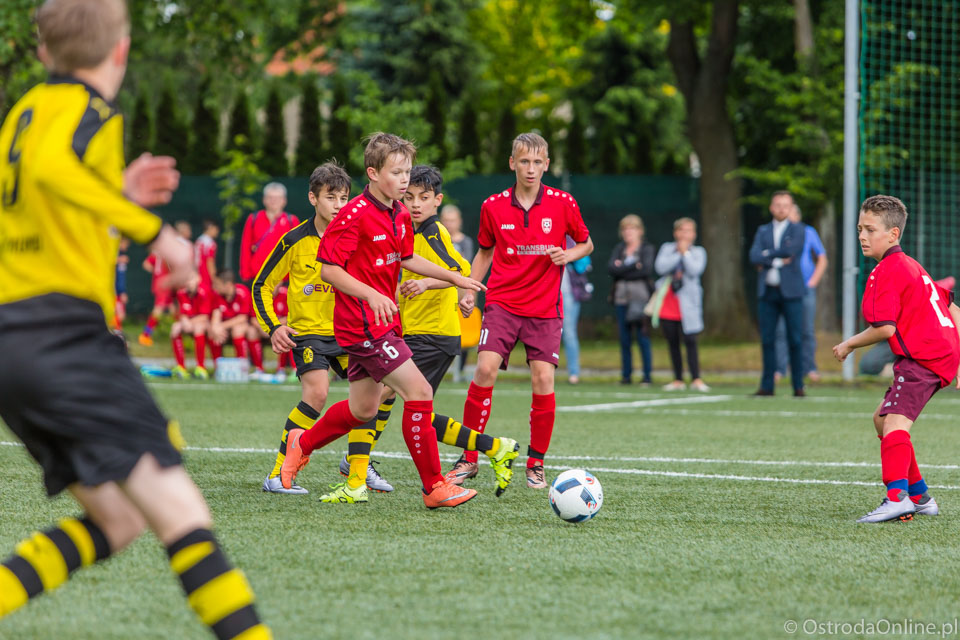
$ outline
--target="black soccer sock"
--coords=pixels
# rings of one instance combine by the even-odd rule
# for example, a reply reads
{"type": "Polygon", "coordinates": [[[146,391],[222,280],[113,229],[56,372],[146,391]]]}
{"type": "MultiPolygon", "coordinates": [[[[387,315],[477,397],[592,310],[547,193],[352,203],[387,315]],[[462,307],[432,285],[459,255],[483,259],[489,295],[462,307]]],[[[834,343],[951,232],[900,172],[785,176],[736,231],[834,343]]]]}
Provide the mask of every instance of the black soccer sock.
{"type": "Polygon", "coordinates": [[[499,440],[491,435],[481,433],[465,426],[449,417],[438,414],[434,414],[432,422],[437,434],[438,441],[469,451],[481,451],[491,456],[499,446],[499,440]]]}
{"type": "Polygon", "coordinates": [[[377,416],[373,443],[371,447],[371,451],[375,448],[389,420],[396,398],[395,396],[387,399],[380,405],[377,416]]]}
{"type": "Polygon", "coordinates": [[[211,531],[207,529],[195,529],[167,547],[171,567],[180,578],[190,606],[219,640],[227,640],[242,636],[243,640],[269,640],[272,636],[268,628],[262,624],[253,605],[254,597],[252,589],[241,571],[231,567],[211,531]]]}
{"type": "Polygon", "coordinates": [[[59,526],[34,534],[16,546],[15,553],[0,565],[0,618],[23,605],[31,598],[56,588],[65,582],[73,571],[108,557],[111,553],[109,544],[101,529],[88,519],[65,518],[59,522],[59,526]]]}

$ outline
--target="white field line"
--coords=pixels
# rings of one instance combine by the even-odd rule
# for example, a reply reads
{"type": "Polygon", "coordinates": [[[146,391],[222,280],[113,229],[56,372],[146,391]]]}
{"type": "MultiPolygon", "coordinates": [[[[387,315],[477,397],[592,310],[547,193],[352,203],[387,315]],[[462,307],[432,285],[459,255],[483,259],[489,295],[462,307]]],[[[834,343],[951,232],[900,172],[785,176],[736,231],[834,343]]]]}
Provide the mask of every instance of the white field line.
{"type": "MultiPolygon", "coordinates": [[[[668,410],[661,410],[653,408],[642,408],[639,413],[650,415],[693,415],[740,417],[755,417],[806,418],[830,418],[857,419],[872,423],[872,411],[850,412],[779,411],[759,411],[712,409],[694,409],[676,408],[668,410]]],[[[923,412],[917,420],[943,420],[954,421],[958,420],[957,414],[930,413],[923,412]]]]}
{"type": "Polygon", "coordinates": [[[629,402],[603,403],[602,404],[558,406],[556,409],[557,413],[586,412],[590,413],[604,411],[616,411],[630,409],[665,406],[685,404],[700,404],[724,402],[731,400],[733,396],[725,395],[717,395],[713,396],[697,396],[651,399],[638,400],[629,402]]]}
{"type": "MultiPolygon", "coordinates": [[[[595,473],[605,473],[663,477],[701,479],[812,485],[856,486],[875,487],[882,483],[864,481],[798,478],[788,478],[768,476],[749,476],[730,474],[715,474],[662,470],[598,467],[590,465],[589,470],[595,473]]],[[[657,457],[637,458],[619,458],[579,456],[551,456],[552,459],[582,462],[599,461],[635,461],[764,465],[876,468],[876,463],[852,462],[779,461],[657,457]]],[[[274,453],[276,449],[241,447],[186,447],[188,451],[214,453],[267,454],[274,453]]],[[[393,459],[411,459],[407,452],[376,452],[377,457],[393,459]]],[[[924,468],[953,470],[960,469],[960,465],[924,465],[924,468]]],[[[960,485],[929,485],[932,489],[960,490],[960,485]]],[[[544,468],[560,471],[578,467],[568,465],[548,465],[544,468]]],[[[340,457],[344,452],[330,449],[315,453],[340,457]]],[[[441,459],[448,462],[456,460],[458,456],[453,454],[440,454],[441,459]]],[[[23,446],[18,442],[0,441],[0,446],[23,446]]]]}

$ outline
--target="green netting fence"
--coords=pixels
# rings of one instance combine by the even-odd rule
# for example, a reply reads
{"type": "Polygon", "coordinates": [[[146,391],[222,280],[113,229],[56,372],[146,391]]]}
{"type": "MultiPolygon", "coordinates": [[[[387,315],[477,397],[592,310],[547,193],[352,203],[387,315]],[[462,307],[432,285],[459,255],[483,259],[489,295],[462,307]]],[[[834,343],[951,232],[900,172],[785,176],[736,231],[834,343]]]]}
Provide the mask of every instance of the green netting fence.
{"type": "MultiPolygon", "coordinates": [[[[906,252],[919,260],[935,278],[960,275],[960,217],[956,214],[960,178],[960,2],[953,0],[862,0],[861,7],[859,143],[859,201],[878,192],[896,196],[904,201],[910,214],[902,243],[906,252]]],[[[874,263],[861,257],[859,291],[874,263]]]]}

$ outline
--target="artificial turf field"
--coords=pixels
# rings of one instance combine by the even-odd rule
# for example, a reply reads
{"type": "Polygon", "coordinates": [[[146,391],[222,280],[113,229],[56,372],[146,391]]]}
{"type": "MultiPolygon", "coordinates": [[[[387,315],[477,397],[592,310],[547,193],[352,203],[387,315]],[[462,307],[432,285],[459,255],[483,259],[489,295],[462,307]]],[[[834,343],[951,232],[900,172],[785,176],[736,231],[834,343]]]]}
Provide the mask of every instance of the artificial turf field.
{"type": "MultiPolygon", "coordinates": [[[[525,488],[521,455],[514,484],[501,499],[494,498],[492,473],[486,463],[471,484],[481,495],[457,509],[425,510],[420,499],[416,471],[404,452],[397,411],[374,455],[384,476],[396,486],[394,494],[373,494],[367,505],[326,505],[315,500],[328,483],[341,481],[335,467],[347,443],[316,454],[298,481],[313,492],[305,497],[261,493],[286,414],[299,398],[298,387],[162,382],[151,386],[164,410],[181,421],[189,446],[185,463],[211,505],[222,545],[253,582],[262,616],[279,639],[452,638],[462,636],[552,638],[782,638],[787,620],[845,623],[873,622],[954,624],[960,590],[960,469],[954,453],[960,449],[956,415],[960,398],[951,388],[939,392],[913,430],[918,460],[944,515],[883,525],[857,525],[854,519],[880,504],[879,445],[869,418],[885,389],[881,385],[852,389],[813,388],[809,398],[746,398],[753,387],[720,387],[705,396],[601,384],[559,385],[557,424],[547,462],[549,480],[566,467],[591,469],[604,485],[605,503],[596,519],[579,525],[564,524],[550,510],[545,493],[525,488]]],[[[78,572],[64,587],[0,621],[0,639],[186,639],[210,637],[186,606],[162,548],[149,535],[103,565],[78,572]]],[[[0,554],[5,555],[27,534],[77,510],[69,498],[45,499],[36,468],[20,446],[0,446],[0,554]]],[[[524,453],[528,437],[529,383],[498,382],[489,432],[519,439],[524,453]]],[[[460,415],[466,387],[447,383],[437,398],[437,412],[460,415]]],[[[440,445],[445,471],[456,455],[454,449],[440,445]]],[[[332,386],[331,402],[345,397],[345,383],[332,386]]],[[[9,445],[14,438],[0,426],[0,440],[9,445]]]]}

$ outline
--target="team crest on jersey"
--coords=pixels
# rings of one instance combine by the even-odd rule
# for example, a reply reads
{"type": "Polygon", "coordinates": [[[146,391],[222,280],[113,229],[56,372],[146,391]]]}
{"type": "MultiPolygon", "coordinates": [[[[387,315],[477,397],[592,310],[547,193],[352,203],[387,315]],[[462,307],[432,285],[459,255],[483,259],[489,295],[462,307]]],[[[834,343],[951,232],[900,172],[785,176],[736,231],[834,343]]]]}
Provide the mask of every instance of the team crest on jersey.
{"type": "Polygon", "coordinates": [[[306,284],[303,289],[303,293],[308,296],[312,294],[315,290],[315,286],[312,284],[306,284]]]}
{"type": "Polygon", "coordinates": [[[383,266],[384,262],[385,261],[381,258],[377,258],[376,263],[375,261],[376,266],[383,266]]]}
{"type": "Polygon", "coordinates": [[[303,352],[303,360],[305,364],[311,364],[314,358],[314,354],[312,348],[306,347],[303,352]]]}
{"type": "Polygon", "coordinates": [[[543,218],[541,222],[541,227],[544,233],[549,233],[552,228],[552,218],[543,218]]]}

